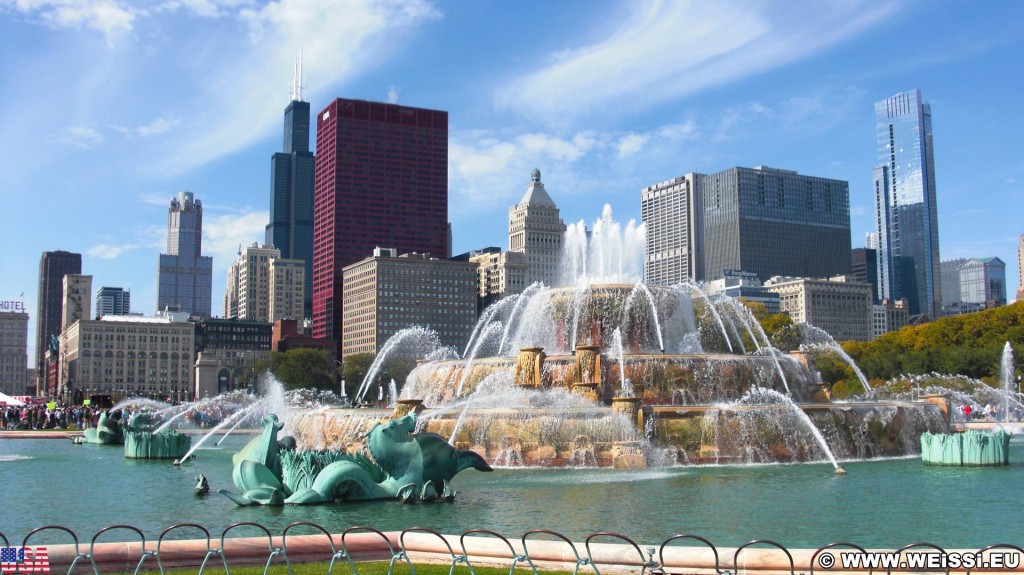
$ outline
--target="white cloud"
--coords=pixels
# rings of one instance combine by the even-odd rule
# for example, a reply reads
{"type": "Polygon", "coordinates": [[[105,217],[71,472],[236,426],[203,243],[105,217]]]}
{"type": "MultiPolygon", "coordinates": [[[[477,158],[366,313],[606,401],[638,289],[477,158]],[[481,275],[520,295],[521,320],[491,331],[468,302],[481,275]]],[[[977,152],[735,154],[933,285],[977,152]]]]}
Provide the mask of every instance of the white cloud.
{"type": "Polygon", "coordinates": [[[211,216],[204,212],[203,231],[203,255],[213,256],[215,268],[225,268],[235,260],[240,246],[244,247],[256,242],[262,243],[265,235],[265,227],[269,219],[269,211],[249,211],[238,214],[230,214],[211,216]]]}
{"type": "MultiPolygon", "coordinates": [[[[530,171],[535,167],[540,168],[545,182],[549,183],[551,174],[563,184],[591,181],[607,167],[628,156],[635,156],[642,150],[656,148],[660,151],[675,149],[680,142],[692,139],[697,131],[693,121],[657,127],[647,132],[616,133],[581,131],[568,138],[540,132],[502,133],[487,131],[454,132],[449,137],[449,192],[455,212],[471,213],[475,210],[518,201],[528,182],[530,171]]],[[[582,190],[561,190],[563,194],[583,193],[582,190]]]]}
{"type": "Polygon", "coordinates": [[[388,87],[387,94],[387,103],[397,104],[400,90],[392,85],[388,87]]]}
{"type": "Polygon", "coordinates": [[[135,250],[140,248],[141,246],[133,244],[114,245],[104,244],[99,244],[86,249],[86,255],[100,259],[114,259],[126,252],[135,250]]]}
{"type": "Polygon", "coordinates": [[[84,149],[91,149],[102,143],[105,139],[99,132],[94,129],[82,126],[71,126],[56,140],[61,143],[78,147],[84,149]]]}
{"type": "Polygon", "coordinates": [[[173,118],[158,117],[148,124],[133,127],[111,126],[114,130],[126,136],[131,137],[137,136],[144,137],[160,135],[165,133],[181,123],[180,119],[173,118]]]}
{"type": "Polygon", "coordinates": [[[845,2],[793,5],[783,0],[739,2],[654,1],[626,3],[631,10],[625,17],[615,14],[622,22],[604,40],[590,45],[570,48],[550,55],[547,66],[510,80],[495,92],[496,105],[553,123],[596,112],[605,113],[611,107],[643,107],[671,100],[775,68],[806,57],[855,35],[900,7],[886,3],[845,2]]]}
{"type": "Polygon", "coordinates": [[[0,7],[14,10],[21,14],[38,19],[47,25],[57,29],[72,28],[87,28],[103,33],[110,44],[118,37],[132,30],[137,16],[143,13],[127,3],[114,0],[0,0],[0,7]]]}
{"type": "Polygon", "coordinates": [[[620,138],[616,144],[618,151],[618,157],[622,158],[636,154],[642,151],[650,136],[641,134],[631,133],[620,138]]]}
{"type": "Polygon", "coordinates": [[[194,79],[201,88],[178,115],[187,118],[205,116],[208,120],[189,125],[169,149],[162,168],[174,173],[200,165],[242,149],[280,127],[280,118],[291,82],[296,48],[303,47],[303,75],[310,78],[315,89],[306,94],[306,101],[318,101],[317,90],[326,98],[327,87],[336,90],[337,86],[388,60],[415,27],[428,20],[439,17],[439,13],[425,0],[278,0],[257,8],[244,8],[237,13],[247,32],[247,40],[230,39],[223,42],[224,56],[217,67],[206,71],[208,77],[194,79]],[[279,93],[272,86],[281,86],[279,93]]]}
{"type": "Polygon", "coordinates": [[[167,11],[173,11],[181,9],[188,11],[200,16],[213,18],[220,17],[230,14],[231,10],[243,6],[248,6],[252,4],[251,0],[172,0],[161,4],[157,9],[167,11]]]}

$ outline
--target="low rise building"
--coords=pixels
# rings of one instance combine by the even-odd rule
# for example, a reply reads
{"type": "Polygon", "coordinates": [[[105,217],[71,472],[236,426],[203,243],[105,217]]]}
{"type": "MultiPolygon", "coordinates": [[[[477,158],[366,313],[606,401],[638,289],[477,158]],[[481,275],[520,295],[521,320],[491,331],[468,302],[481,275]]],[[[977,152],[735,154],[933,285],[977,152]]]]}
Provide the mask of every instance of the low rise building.
{"type": "Polygon", "coordinates": [[[127,397],[148,397],[164,400],[191,400],[195,392],[195,325],[188,321],[188,313],[165,312],[153,317],[106,315],[98,320],[81,319],[71,324],[60,334],[57,397],[67,403],[97,395],[109,396],[114,402],[127,397]]]}
{"type": "Polygon", "coordinates": [[[476,323],[478,283],[476,263],[431,258],[429,254],[405,254],[398,257],[396,249],[376,248],[372,256],[343,268],[343,319],[342,356],[358,353],[377,353],[386,342],[399,331],[416,326],[435,331],[442,345],[460,349],[466,344],[476,323]]]}
{"type": "Polygon", "coordinates": [[[26,395],[28,381],[27,360],[28,327],[29,314],[25,312],[24,301],[5,301],[0,303],[0,391],[8,395],[26,395]]]}
{"type": "Polygon", "coordinates": [[[213,396],[241,389],[254,389],[260,375],[258,368],[262,363],[269,362],[271,346],[273,324],[264,321],[216,318],[202,318],[196,322],[196,332],[195,349],[196,357],[204,362],[204,369],[214,370],[216,385],[213,389],[208,388],[200,389],[197,395],[201,398],[205,396],[213,396]]]}
{"type": "Polygon", "coordinates": [[[910,324],[909,303],[905,297],[898,300],[883,299],[880,304],[873,305],[873,337],[878,337],[886,333],[897,331],[910,324]]]}
{"type": "Polygon", "coordinates": [[[705,291],[709,294],[721,294],[730,297],[763,304],[767,313],[776,314],[780,312],[780,295],[768,289],[763,286],[756,273],[733,270],[725,270],[723,278],[705,283],[705,291]]]}
{"type": "Polygon", "coordinates": [[[844,275],[826,279],[797,278],[776,276],[765,282],[765,288],[779,295],[780,311],[789,315],[794,322],[810,324],[825,331],[837,341],[853,340],[867,341],[873,338],[872,286],[868,283],[848,281],[844,275]]]}

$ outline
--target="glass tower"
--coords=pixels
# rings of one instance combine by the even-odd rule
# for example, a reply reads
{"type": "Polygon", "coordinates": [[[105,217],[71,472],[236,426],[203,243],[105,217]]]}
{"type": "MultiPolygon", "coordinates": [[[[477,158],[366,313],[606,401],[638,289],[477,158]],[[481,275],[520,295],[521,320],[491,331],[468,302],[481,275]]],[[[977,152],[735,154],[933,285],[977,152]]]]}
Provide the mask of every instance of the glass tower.
{"type": "Polygon", "coordinates": [[[895,300],[907,297],[911,314],[927,314],[934,318],[939,317],[941,310],[941,282],[931,112],[930,105],[922,101],[920,91],[915,89],[875,103],[878,164],[873,172],[878,240],[878,274],[880,297],[895,300]]]}
{"type": "Polygon", "coordinates": [[[272,155],[271,170],[270,220],[266,227],[265,243],[279,250],[281,258],[304,260],[306,270],[304,302],[304,318],[310,318],[312,313],[313,229],[313,210],[315,154],[309,151],[310,125],[310,104],[301,100],[301,95],[297,92],[285,111],[284,134],[284,151],[272,155]]]}

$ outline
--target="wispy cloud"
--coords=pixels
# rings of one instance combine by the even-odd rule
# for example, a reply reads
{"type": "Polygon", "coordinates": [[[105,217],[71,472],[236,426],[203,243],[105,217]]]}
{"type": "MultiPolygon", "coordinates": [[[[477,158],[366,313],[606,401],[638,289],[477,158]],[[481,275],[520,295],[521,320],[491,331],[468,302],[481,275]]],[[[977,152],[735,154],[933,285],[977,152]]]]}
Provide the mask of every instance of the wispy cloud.
{"type": "Polygon", "coordinates": [[[192,113],[214,121],[198,122],[183,128],[171,144],[162,166],[166,171],[176,172],[207,163],[248,146],[280,126],[280,115],[291,80],[296,47],[302,46],[304,71],[314,87],[305,99],[314,101],[318,92],[325,96],[327,87],[336,87],[389,59],[403,44],[401,38],[408,38],[417,26],[441,15],[426,0],[380,0],[361,2],[342,0],[279,0],[257,8],[243,8],[236,13],[247,34],[247,39],[234,38],[224,44],[224,52],[236,55],[221,58],[217,67],[206,71],[208,78],[197,81],[204,88],[187,103],[181,117],[192,113]],[[282,86],[280,93],[266,87],[273,85],[282,86]]]}
{"type": "Polygon", "coordinates": [[[390,85],[387,90],[387,103],[397,104],[400,90],[396,86],[390,85]]]}
{"type": "Polygon", "coordinates": [[[627,3],[631,10],[603,41],[550,54],[548,65],[511,80],[496,91],[495,100],[498,107],[516,110],[524,115],[553,122],[564,121],[617,107],[625,109],[649,106],[721,85],[802,59],[853,36],[899,8],[889,3],[845,2],[795,6],[786,1],[716,2],[655,1],[627,3]]]}
{"type": "Polygon", "coordinates": [[[147,124],[133,127],[112,126],[112,129],[125,136],[130,137],[145,137],[159,135],[166,133],[181,123],[180,119],[172,117],[160,117],[147,124]]]}
{"type": "Polygon", "coordinates": [[[140,248],[141,246],[134,244],[111,245],[109,244],[99,244],[91,247],[86,250],[86,255],[100,259],[114,259],[123,254],[140,248]]]}
{"type": "Polygon", "coordinates": [[[128,3],[115,0],[0,0],[0,9],[10,10],[27,17],[36,19],[48,26],[59,29],[74,29],[85,28],[97,31],[105,35],[109,44],[133,29],[134,21],[143,12],[128,3]]]}
{"type": "Polygon", "coordinates": [[[170,0],[160,4],[157,10],[169,11],[184,10],[200,16],[214,18],[230,15],[233,11],[239,7],[245,7],[253,4],[253,0],[170,0]]]}
{"type": "Polygon", "coordinates": [[[269,219],[269,211],[252,211],[236,214],[227,214],[210,216],[204,212],[203,231],[203,254],[214,257],[214,265],[219,269],[226,269],[229,264],[235,260],[240,246],[244,247],[256,242],[262,243],[265,233],[265,227],[269,219]]]}
{"type": "MultiPolygon", "coordinates": [[[[619,133],[584,131],[565,137],[543,132],[521,132],[472,131],[451,133],[449,145],[449,168],[450,190],[456,212],[470,212],[481,207],[492,206],[497,202],[514,203],[525,189],[531,171],[535,166],[565,184],[591,181],[595,176],[595,166],[608,166],[624,158],[636,156],[648,148],[656,148],[660,152],[676,149],[680,143],[694,138],[698,132],[695,121],[661,125],[648,131],[619,133]],[[523,182],[522,186],[513,186],[509,182],[523,182]]],[[[565,188],[561,194],[575,193],[565,188]]]]}
{"type": "Polygon", "coordinates": [[[92,149],[101,143],[106,139],[98,131],[92,128],[81,126],[71,126],[56,140],[60,143],[77,147],[84,149],[92,149]]]}

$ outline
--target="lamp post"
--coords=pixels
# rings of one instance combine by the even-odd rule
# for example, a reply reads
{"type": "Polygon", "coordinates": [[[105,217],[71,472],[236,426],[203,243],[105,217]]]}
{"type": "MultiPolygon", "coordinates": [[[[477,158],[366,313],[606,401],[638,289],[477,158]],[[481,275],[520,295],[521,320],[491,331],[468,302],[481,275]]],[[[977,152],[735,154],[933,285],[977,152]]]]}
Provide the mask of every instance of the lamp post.
{"type": "Polygon", "coordinates": [[[343,361],[335,360],[337,367],[339,378],[339,397],[342,404],[344,407],[347,403],[347,396],[345,388],[345,383],[343,371],[343,361]]]}

